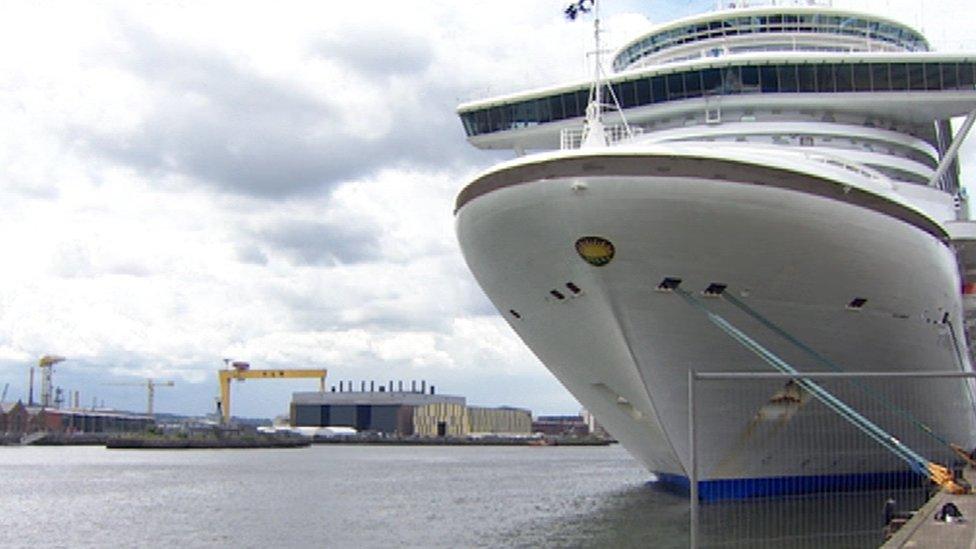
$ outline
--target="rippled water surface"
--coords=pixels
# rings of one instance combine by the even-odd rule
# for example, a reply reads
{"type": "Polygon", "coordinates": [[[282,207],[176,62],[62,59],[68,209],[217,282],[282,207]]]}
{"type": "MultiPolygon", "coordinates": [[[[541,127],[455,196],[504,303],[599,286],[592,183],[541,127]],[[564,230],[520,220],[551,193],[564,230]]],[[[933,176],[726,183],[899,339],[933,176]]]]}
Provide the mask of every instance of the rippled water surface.
{"type": "Polygon", "coordinates": [[[391,447],[327,445],[288,450],[146,451],[107,450],[99,447],[0,447],[0,545],[34,547],[232,546],[237,547],[546,547],[685,547],[688,539],[688,500],[649,488],[649,474],[620,447],[391,447]]]}

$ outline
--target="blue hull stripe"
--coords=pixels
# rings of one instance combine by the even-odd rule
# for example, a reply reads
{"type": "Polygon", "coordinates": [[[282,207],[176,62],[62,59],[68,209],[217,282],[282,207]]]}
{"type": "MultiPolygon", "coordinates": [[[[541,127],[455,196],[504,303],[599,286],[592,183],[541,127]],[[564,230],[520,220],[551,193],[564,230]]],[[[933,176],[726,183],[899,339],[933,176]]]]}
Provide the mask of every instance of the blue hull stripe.
{"type": "MultiPolygon", "coordinates": [[[[770,477],[756,478],[704,480],[699,481],[699,501],[714,501],[831,492],[875,490],[885,488],[904,488],[922,485],[926,482],[925,478],[909,470],[902,471],[830,475],[770,477]]],[[[655,473],[659,480],[652,485],[666,491],[682,495],[689,495],[690,482],[687,476],[666,473],[655,473]]]]}

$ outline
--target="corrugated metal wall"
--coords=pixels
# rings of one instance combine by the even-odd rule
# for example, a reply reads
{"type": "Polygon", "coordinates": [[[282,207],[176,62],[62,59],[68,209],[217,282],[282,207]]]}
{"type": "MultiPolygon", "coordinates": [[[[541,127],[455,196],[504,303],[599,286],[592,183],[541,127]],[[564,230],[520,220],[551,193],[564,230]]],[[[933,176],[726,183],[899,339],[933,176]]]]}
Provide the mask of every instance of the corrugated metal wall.
{"type": "Polygon", "coordinates": [[[448,403],[434,403],[415,407],[413,416],[414,434],[421,436],[466,436],[468,432],[468,422],[467,409],[464,405],[448,403]]]}
{"type": "Polygon", "coordinates": [[[530,411],[518,409],[470,407],[468,411],[469,427],[468,431],[472,434],[531,434],[532,420],[530,411]]]}
{"type": "Polygon", "coordinates": [[[460,404],[443,402],[418,406],[322,405],[311,405],[293,404],[291,411],[292,426],[350,426],[362,431],[371,431],[410,436],[466,436],[471,433],[509,435],[529,434],[533,431],[530,411],[520,409],[469,407],[460,404]]]}

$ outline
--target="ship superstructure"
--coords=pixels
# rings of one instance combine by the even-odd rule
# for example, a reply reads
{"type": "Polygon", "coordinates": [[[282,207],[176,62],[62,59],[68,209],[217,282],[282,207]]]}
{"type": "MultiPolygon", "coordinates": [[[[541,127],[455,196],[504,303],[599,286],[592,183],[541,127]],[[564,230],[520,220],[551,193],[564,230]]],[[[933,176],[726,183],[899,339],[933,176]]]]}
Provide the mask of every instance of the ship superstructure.
{"type": "MultiPolygon", "coordinates": [[[[762,371],[755,358],[709,327],[702,317],[666,292],[677,284],[706,293],[728,290],[833,361],[859,371],[971,371],[972,365],[963,326],[973,236],[955,154],[976,115],[976,56],[934,53],[921,33],[895,21],[806,1],[803,5],[738,6],[665,24],[628,42],[612,57],[613,72],[604,79],[574,83],[463,104],[458,110],[470,143],[484,149],[514,149],[520,156],[484,172],[462,190],[457,199],[457,231],[466,260],[485,292],[520,336],[558,378],[648,468],[668,478],[687,475],[687,371],[762,371]],[[594,126],[594,95],[609,104],[594,126]],[[603,137],[595,145],[584,134],[596,126],[603,137]],[[967,117],[955,133],[951,119],[967,117]]],[[[706,457],[703,469],[716,478],[756,478],[872,472],[873,461],[850,457],[797,467],[796,454],[757,444],[755,458],[723,471],[721,455],[706,457]]],[[[943,394],[899,403],[938,421],[964,445],[976,442],[972,415],[940,417],[939,399],[974,402],[969,386],[961,382],[943,394]]],[[[736,422],[767,405],[770,394],[745,388],[734,399],[728,421],[705,427],[717,439],[742,431],[736,422]]],[[[733,317],[739,313],[720,303],[714,306],[733,317]]],[[[813,428],[798,418],[795,429],[813,428]]]]}

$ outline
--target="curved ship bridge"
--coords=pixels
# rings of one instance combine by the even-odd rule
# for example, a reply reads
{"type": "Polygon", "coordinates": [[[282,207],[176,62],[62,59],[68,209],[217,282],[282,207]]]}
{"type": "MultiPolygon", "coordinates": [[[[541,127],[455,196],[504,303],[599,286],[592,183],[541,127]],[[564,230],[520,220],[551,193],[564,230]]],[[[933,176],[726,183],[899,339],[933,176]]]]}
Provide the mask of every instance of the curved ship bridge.
{"type": "MultiPolygon", "coordinates": [[[[676,143],[790,147],[817,161],[864,168],[893,182],[902,193],[931,204],[927,213],[940,222],[953,218],[959,188],[957,164],[950,159],[943,173],[936,173],[953,140],[950,120],[976,110],[976,57],[933,53],[920,33],[891,20],[824,8],[765,7],[712,13],[671,23],[629,42],[613,58],[614,73],[606,80],[603,97],[615,98],[621,110],[605,114],[608,127],[627,120],[633,132],[614,131],[610,140],[631,139],[642,144],[676,143]]],[[[484,149],[542,150],[577,147],[592,83],[581,82],[463,104],[458,110],[470,143],[484,149]]]]}

